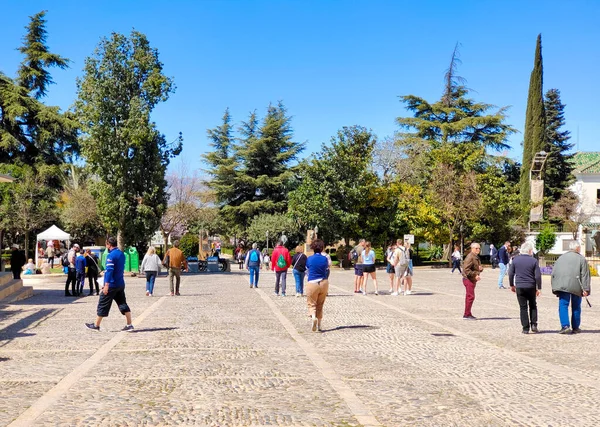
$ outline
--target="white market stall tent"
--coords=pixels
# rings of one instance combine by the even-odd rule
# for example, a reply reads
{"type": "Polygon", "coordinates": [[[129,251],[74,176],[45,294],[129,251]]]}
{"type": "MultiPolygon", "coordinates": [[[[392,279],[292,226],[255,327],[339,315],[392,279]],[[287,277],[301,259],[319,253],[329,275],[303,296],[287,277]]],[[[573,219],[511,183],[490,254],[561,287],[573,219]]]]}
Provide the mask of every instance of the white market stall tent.
{"type": "Polygon", "coordinates": [[[70,246],[69,244],[71,236],[70,234],[62,230],[55,225],[53,225],[43,232],[37,235],[35,262],[36,266],[38,265],[38,257],[37,242],[44,240],[47,241],[54,240],[65,241],[68,243],[64,246],[67,248],[70,246]]]}

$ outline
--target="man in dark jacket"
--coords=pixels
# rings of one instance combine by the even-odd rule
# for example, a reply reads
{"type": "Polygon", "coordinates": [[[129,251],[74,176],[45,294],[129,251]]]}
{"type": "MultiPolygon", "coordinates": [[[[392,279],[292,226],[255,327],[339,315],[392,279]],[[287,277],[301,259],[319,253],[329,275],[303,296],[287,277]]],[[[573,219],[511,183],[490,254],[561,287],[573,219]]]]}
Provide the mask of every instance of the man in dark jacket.
{"type": "Polygon", "coordinates": [[[520,255],[515,257],[510,265],[508,274],[511,291],[516,293],[520,308],[520,317],[523,330],[522,333],[528,334],[531,326],[531,332],[538,333],[537,322],[537,310],[536,297],[540,295],[542,282],[540,269],[537,261],[533,256],[533,243],[527,242],[521,246],[520,255]]]}
{"type": "Polygon", "coordinates": [[[475,297],[475,292],[476,282],[480,280],[480,273],[483,269],[479,258],[480,246],[478,243],[472,243],[470,247],[471,249],[464,262],[463,271],[463,282],[466,291],[465,304],[463,319],[468,320],[476,320],[476,318],[472,315],[471,310],[475,297]]]}
{"type": "Polygon", "coordinates": [[[19,250],[18,245],[14,244],[12,248],[10,260],[11,270],[13,274],[13,278],[19,280],[21,277],[22,267],[26,264],[26,260],[24,252],[19,250]]]}
{"type": "Polygon", "coordinates": [[[503,280],[506,274],[509,263],[510,258],[509,257],[508,249],[510,245],[510,241],[506,241],[502,247],[498,251],[498,265],[500,269],[498,281],[498,289],[506,289],[503,285],[503,280]]]}
{"type": "Polygon", "coordinates": [[[558,258],[553,268],[551,279],[553,293],[559,297],[559,314],[561,325],[560,334],[579,333],[581,320],[581,302],[582,296],[588,296],[591,292],[591,279],[588,264],[586,260],[580,253],[580,244],[575,241],[570,244],[569,251],[558,258]],[[572,310],[571,323],[569,323],[568,309],[570,303],[572,310]]]}

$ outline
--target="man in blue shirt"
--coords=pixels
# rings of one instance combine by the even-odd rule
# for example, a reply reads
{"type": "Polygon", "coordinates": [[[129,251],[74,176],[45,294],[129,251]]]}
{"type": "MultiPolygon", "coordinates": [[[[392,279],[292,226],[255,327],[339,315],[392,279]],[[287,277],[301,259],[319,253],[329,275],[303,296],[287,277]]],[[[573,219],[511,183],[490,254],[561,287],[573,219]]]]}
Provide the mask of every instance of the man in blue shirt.
{"type": "Polygon", "coordinates": [[[117,303],[120,311],[126,318],[127,324],[122,330],[126,331],[134,329],[132,322],[130,309],[126,302],[125,291],[124,271],[125,261],[125,255],[117,246],[116,238],[110,236],[106,242],[106,247],[109,252],[106,261],[106,265],[104,279],[104,284],[100,296],[97,309],[97,318],[95,323],[86,323],[85,326],[89,329],[99,331],[101,322],[103,318],[108,316],[113,300],[117,303]]]}
{"type": "Polygon", "coordinates": [[[509,256],[508,249],[510,245],[510,241],[506,241],[502,247],[498,251],[498,258],[500,271],[498,281],[498,289],[506,289],[503,285],[503,281],[506,274],[509,262],[509,256]]]}

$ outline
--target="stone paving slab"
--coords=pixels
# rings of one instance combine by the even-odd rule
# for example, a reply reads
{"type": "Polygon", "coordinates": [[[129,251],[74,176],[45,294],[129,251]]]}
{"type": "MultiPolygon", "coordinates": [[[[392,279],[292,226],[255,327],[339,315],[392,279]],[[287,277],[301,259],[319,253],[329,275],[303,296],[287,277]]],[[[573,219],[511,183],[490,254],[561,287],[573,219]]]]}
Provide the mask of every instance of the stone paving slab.
{"type": "Polygon", "coordinates": [[[413,296],[388,296],[388,278],[379,270],[380,295],[354,295],[352,271],[332,271],[329,299],[325,303],[324,333],[310,333],[305,298],[295,298],[293,277],[288,274],[288,298],[273,296],[274,274],[262,271],[259,290],[249,289],[247,273],[185,275],[179,297],[169,297],[166,277],[159,277],[153,298],[145,297],[143,278],[127,278],[127,295],[136,328],[134,332],[119,332],[125,321],[114,306],[100,333],[86,330],[82,323],[94,319],[97,297],[65,298],[62,278],[53,278],[37,286],[33,298],[0,308],[0,425],[51,425],[122,426],[154,425],[261,426],[266,425],[305,426],[411,425],[428,426],[549,426],[599,426],[600,368],[596,353],[600,316],[595,308],[583,307],[582,335],[558,336],[557,299],[551,295],[547,281],[538,304],[541,335],[521,335],[516,298],[510,291],[496,289],[497,270],[486,270],[476,290],[477,296],[473,310],[479,321],[462,321],[464,290],[459,276],[443,269],[416,270],[413,296]]]}

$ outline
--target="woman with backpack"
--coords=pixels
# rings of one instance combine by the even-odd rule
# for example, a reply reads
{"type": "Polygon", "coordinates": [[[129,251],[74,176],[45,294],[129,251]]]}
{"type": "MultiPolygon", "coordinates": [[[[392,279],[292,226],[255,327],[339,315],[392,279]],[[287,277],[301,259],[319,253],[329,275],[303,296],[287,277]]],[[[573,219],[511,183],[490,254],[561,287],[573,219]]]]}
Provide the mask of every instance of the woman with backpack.
{"type": "Polygon", "coordinates": [[[259,273],[261,262],[261,254],[257,247],[257,243],[252,243],[252,249],[248,253],[245,260],[245,268],[249,271],[250,275],[250,288],[258,288],[259,273]]]}
{"type": "Polygon", "coordinates": [[[156,277],[160,274],[161,268],[161,261],[159,256],[155,252],[154,246],[150,246],[146,254],[143,259],[141,266],[141,273],[146,275],[146,296],[153,296],[153,291],[155,283],[156,277]]]}
{"type": "Polygon", "coordinates": [[[367,283],[369,275],[373,280],[375,291],[375,295],[378,295],[378,290],[376,277],[375,258],[375,253],[371,246],[371,242],[365,242],[365,248],[362,253],[363,276],[364,280],[363,287],[363,295],[367,296],[367,283]]]}
{"type": "Polygon", "coordinates": [[[304,278],[306,270],[306,265],[307,257],[304,253],[304,249],[302,245],[299,245],[296,249],[296,253],[292,259],[293,271],[293,275],[295,279],[296,287],[296,297],[300,297],[304,295],[304,278]]]}

